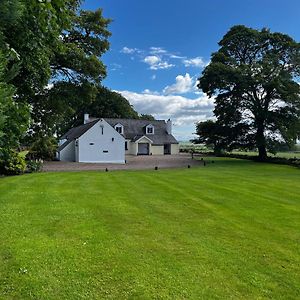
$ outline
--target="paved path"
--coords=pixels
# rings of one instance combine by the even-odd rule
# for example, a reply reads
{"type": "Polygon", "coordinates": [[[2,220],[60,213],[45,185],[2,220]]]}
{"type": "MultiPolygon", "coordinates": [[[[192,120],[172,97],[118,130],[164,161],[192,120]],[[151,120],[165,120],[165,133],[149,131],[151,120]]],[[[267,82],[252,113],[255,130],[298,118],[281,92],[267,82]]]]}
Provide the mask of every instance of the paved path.
{"type": "Polygon", "coordinates": [[[105,170],[106,168],[109,170],[132,170],[153,169],[157,166],[159,168],[187,168],[189,164],[191,167],[203,165],[199,160],[193,160],[190,154],[180,154],[178,155],[154,156],[126,156],[126,164],[106,164],[88,163],[66,162],[52,161],[54,162],[45,162],[43,167],[43,171],[47,172],[62,171],[75,171],[98,170],[105,170]]]}

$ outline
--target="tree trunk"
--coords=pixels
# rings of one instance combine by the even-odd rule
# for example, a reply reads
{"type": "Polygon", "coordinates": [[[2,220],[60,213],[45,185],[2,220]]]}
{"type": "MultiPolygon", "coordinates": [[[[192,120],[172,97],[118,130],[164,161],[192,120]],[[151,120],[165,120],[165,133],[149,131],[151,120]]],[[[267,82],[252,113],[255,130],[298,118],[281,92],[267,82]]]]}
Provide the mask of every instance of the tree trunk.
{"type": "Polygon", "coordinates": [[[258,147],[259,155],[259,160],[261,161],[265,161],[267,158],[267,154],[266,147],[264,146],[260,146],[258,147]]]}
{"type": "Polygon", "coordinates": [[[259,124],[257,128],[256,141],[259,154],[259,156],[258,156],[260,161],[265,161],[267,158],[266,141],[264,134],[264,128],[263,124],[259,124]]]}

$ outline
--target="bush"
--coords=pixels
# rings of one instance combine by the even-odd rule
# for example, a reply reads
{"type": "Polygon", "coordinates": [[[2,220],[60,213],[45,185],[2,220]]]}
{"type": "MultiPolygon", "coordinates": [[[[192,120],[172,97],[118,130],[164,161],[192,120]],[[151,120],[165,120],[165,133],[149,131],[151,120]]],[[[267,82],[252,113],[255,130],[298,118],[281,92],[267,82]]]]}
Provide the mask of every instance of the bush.
{"type": "Polygon", "coordinates": [[[27,173],[31,173],[38,172],[42,170],[43,162],[43,160],[37,159],[36,160],[32,160],[26,161],[27,167],[26,171],[27,173]]]}
{"type": "Polygon", "coordinates": [[[2,149],[4,148],[0,149],[0,174],[7,175],[17,175],[22,174],[25,172],[26,168],[26,163],[24,157],[18,153],[12,150],[8,149],[2,149]]]}
{"type": "Polygon", "coordinates": [[[31,159],[35,159],[52,160],[55,158],[56,154],[57,146],[57,142],[55,138],[47,136],[42,136],[44,137],[38,137],[32,145],[28,155],[31,159]]]}

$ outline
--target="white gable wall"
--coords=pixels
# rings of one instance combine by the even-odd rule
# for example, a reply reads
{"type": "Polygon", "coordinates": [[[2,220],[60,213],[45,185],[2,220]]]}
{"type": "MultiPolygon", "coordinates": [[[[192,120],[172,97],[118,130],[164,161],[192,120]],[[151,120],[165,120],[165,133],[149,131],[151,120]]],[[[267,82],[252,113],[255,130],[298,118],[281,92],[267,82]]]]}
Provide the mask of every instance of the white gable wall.
{"type": "Polygon", "coordinates": [[[99,120],[98,122],[80,137],[78,139],[78,162],[101,163],[125,163],[125,138],[121,135],[111,126],[104,120],[99,120]],[[103,135],[102,130],[101,126],[103,126],[103,135]]]}

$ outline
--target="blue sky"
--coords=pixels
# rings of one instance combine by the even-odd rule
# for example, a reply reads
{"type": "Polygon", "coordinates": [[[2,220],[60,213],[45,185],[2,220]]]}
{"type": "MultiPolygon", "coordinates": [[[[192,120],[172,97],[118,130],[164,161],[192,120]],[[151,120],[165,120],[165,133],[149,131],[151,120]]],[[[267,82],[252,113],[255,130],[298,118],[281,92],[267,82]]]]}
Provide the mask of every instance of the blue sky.
{"type": "Polygon", "coordinates": [[[102,58],[107,67],[108,75],[102,84],[119,92],[126,97],[139,113],[149,113],[160,119],[172,118],[174,126],[174,135],[181,140],[187,140],[191,138],[194,131],[196,121],[212,118],[213,99],[209,99],[200,91],[195,88],[196,80],[200,75],[205,65],[209,62],[211,53],[218,49],[218,42],[222,37],[232,26],[240,24],[259,29],[266,27],[273,31],[277,31],[289,34],[296,40],[300,41],[300,0],[294,0],[159,0],[87,0],[82,4],[83,8],[93,10],[99,7],[103,8],[104,17],[114,19],[109,28],[112,33],[110,40],[111,48],[102,58]]]}

